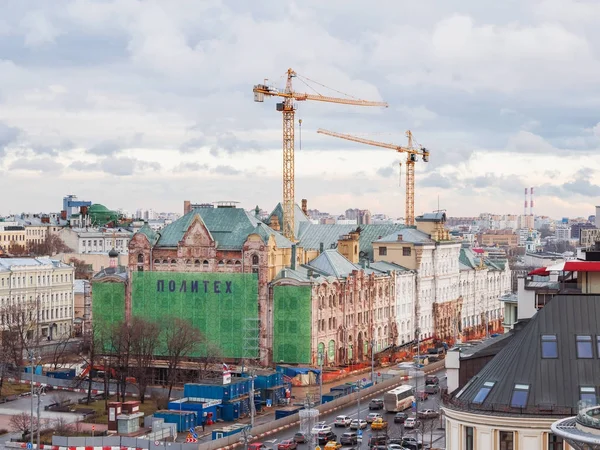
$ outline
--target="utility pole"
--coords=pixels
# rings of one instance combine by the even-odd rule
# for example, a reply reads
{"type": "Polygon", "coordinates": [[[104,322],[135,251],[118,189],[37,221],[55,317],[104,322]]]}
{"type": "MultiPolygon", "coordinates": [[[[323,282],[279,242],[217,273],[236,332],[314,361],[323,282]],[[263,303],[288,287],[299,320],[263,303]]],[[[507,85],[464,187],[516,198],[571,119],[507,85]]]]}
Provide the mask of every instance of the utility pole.
{"type": "Polygon", "coordinates": [[[251,377],[250,398],[250,405],[251,419],[251,423],[250,425],[252,430],[254,427],[255,413],[254,392],[254,386],[255,370],[251,370],[251,377]]]}
{"type": "Polygon", "coordinates": [[[371,381],[374,385],[375,382],[374,373],[374,357],[375,341],[373,338],[371,341],[371,381]]]}
{"type": "Polygon", "coordinates": [[[34,415],[34,353],[30,349],[29,353],[29,357],[31,364],[31,406],[30,425],[29,430],[30,428],[30,444],[33,449],[34,435],[33,431],[34,415]]]}
{"type": "Polygon", "coordinates": [[[357,412],[358,426],[359,431],[360,429],[360,406],[361,396],[362,380],[358,380],[357,382],[358,392],[358,408],[357,412]]]}
{"type": "Polygon", "coordinates": [[[40,447],[40,430],[41,426],[40,421],[40,409],[41,397],[43,390],[42,386],[41,385],[38,389],[37,398],[37,437],[36,441],[37,443],[37,447],[35,448],[39,449],[40,447]]]}
{"type": "Polygon", "coordinates": [[[322,351],[319,351],[318,354],[319,364],[320,368],[319,385],[319,405],[323,404],[322,400],[323,388],[323,363],[324,355],[322,351]]]}

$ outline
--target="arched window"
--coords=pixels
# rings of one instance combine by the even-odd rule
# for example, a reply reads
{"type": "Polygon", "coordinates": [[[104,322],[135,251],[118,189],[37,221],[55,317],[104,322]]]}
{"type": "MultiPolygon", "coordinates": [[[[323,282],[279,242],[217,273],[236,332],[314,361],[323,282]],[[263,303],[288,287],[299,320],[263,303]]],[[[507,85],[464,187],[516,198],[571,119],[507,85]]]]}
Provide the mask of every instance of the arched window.
{"type": "Polygon", "coordinates": [[[138,259],[137,257],[138,263],[144,263],[144,256],[141,252],[139,255],[138,253],[138,259]]]}
{"type": "Polygon", "coordinates": [[[191,260],[187,259],[189,260],[186,260],[186,264],[187,266],[191,266],[192,262],[191,264],[191,260]]]}
{"type": "Polygon", "coordinates": [[[224,261],[222,260],[221,260],[218,262],[218,266],[221,267],[225,266],[224,265],[224,261]]]}
{"type": "Polygon", "coordinates": [[[177,265],[176,264],[176,260],[172,259],[171,262],[171,266],[177,265]]]}
{"type": "Polygon", "coordinates": [[[203,263],[203,267],[206,269],[208,269],[209,265],[209,262],[206,260],[204,260],[203,263]]]}
{"type": "Polygon", "coordinates": [[[259,263],[259,259],[258,255],[253,255],[252,258],[252,265],[258,265],[259,263]]]}
{"type": "Polygon", "coordinates": [[[200,260],[196,259],[194,262],[195,267],[196,266],[200,266],[200,260]]]}
{"type": "Polygon", "coordinates": [[[235,262],[236,267],[237,266],[241,266],[241,261],[237,260],[235,262]]]}
{"type": "Polygon", "coordinates": [[[167,259],[163,259],[162,263],[166,265],[167,263],[168,265],[168,260],[167,259]]]}
{"type": "Polygon", "coordinates": [[[230,260],[227,260],[226,265],[229,266],[233,264],[234,263],[230,260]]]}
{"type": "Polygon", "coordinates": [[[154,264],[160,264],[160,260],[159,259],[155,259],[154,262],[154,264]]]}

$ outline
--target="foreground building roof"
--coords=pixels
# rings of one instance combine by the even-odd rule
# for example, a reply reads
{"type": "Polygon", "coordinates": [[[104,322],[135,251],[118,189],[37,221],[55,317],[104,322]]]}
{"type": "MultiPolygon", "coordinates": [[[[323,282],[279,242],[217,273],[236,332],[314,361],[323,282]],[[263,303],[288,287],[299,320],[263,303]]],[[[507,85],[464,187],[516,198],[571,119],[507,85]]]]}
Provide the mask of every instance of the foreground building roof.
{"type": "Polygon", "coordinates": [[[456,396],[450,403],[473,409],[520,414],[536,414],[549,410],[565,416],[576,409],[582,395],[581,386],[593,387],[594,396],[600,377],[600,362],[596,340],[600,332],[600,295],[560,295],[555,297],[535,315],[523,330],[517,333],[508,343],[456,396]]]}

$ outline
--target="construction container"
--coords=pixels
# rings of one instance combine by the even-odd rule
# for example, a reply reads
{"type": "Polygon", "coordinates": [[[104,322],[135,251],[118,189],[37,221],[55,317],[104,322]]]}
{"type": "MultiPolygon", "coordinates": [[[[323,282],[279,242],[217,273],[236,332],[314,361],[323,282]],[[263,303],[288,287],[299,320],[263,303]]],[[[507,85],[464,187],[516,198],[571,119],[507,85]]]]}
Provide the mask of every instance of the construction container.
{"type": "Polygon", "coordinates": [[[177,432],[184,432],[196,426],[196,415],[191,411],[182,411],[162,410],[154,413],[154,417],[164,419],[164,423],[172,423],[177,425],[177,432]]]}
{"type": "Polygon", "coordinates": [[[140,411],[140,401],[128,401],[123,403],[122,404],[122,414],[132,414],[136,413],[140,411]]]}
{"type": "Polygon", "coordinates": [[[221,418],[225,421],[234,421],[240,418],[241,407],[240,402],[233,402],[231,403],[223,404],[221,410],[221,418]]]}
{"type": "Polygon", "coordinates": [[[304,407],[294,406],[291,406],[287,407],[276,410],[275,417],[276,420],[286,417],[290,416],[297,413],[301,410],[305,408],[304,407]]]}
{"type": "Polygon", "coordinates": [[[249,426],[246,424],[235,424],[223,427],[216,429],[212,430],[212,440],[218,439],[236,434],[241,433],[243,429],[249,426]]]}
{"type": "Polygon", "coordinates": [[[214,421],[217,416],[217,408],[221,401],[206,399],[208,402],[196,401],[187,398],[176,400],[168,403],[169,410],[174,411],[180,410],[185,411],[191,411],[196,413],[196,426],[200,426],[210,413],[214,421]]]}
{"type": "Polygon", "coordinates": [[[323,394],[322,398],[322,402],[323,404],[337,399],[345,395],[340,391],[333,391],[326,394],[323,394]]]}
{"type": "Polygon", "coordinates": [[[331,393],[336,392],[342,392],[342,395],[346,395],[352,393],[354,389],[352,385],[346,384],[340,384],[342,385],[335,386],[329,389],[331,393]]]}
{"type": "Polygon", "coordinates": [[[74,369],[55,369],[57,370],[48,371],[46,372],[46,376],[50,378],[61,379],[71,379],[75,378],[76,374],[76,370],[74,369]]]}
{"type": "Polygon", "coordinates": [[[184,397],[211,399],[219,399],[225,401],[232,400],[248,394],[250,390],[250,379],[244,378],[232,379],[231,384],[221,385],[223,384],[205,383],[189,383],[184,385],[184,397]]]}

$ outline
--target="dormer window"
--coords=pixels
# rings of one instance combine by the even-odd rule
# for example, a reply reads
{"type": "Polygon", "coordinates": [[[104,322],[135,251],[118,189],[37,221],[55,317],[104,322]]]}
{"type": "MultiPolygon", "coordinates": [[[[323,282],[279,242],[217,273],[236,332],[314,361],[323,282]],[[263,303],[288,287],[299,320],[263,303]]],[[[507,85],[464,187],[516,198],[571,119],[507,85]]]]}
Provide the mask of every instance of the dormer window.
{"type": "Polygon", "coordinates": [[[511,400],[511,407],[518,408],[525,408],[527,404],[528,397],[529,391],[529,385],[525,384],[515,384],[511,400]]]}
{"type": "Polygon", "coordinates": [[[493,381],[487,381],[489,382],[485,382],[473,400],[473,403],[477,404],[481,404],[484,402],[488,395],[491,391],[495,384],[495,382],[493,381]]]}
{"type": "Polygon", "coordinates": [[[558,354],[557,341],[556,335],[542,335],[541,340],[542,338],[541,352],[542,350],[542,359],[553,359],[558,358],[558,354]]]}

